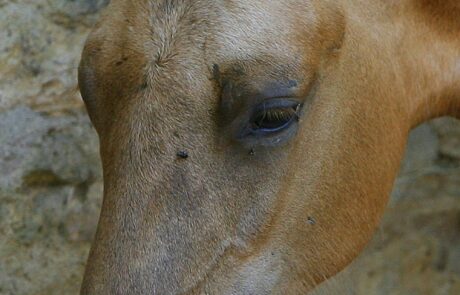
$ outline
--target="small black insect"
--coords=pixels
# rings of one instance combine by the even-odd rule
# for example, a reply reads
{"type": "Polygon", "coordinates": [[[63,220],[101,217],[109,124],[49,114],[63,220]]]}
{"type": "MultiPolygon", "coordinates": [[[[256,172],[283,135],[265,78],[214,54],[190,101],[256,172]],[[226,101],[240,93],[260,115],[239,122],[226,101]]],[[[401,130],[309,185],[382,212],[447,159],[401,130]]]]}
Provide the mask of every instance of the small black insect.
{"type": "Polygon", "coordinates": [[[189,155],[187,151],[178,151],[180,152],[176,152],[178,153],[176,154],[178,158],[185,159],[189,158],[189,155]]]}
{"type": "Polygon", "coordinates": [[[253,147],[249,152],[249,153],[250,156],[254,156],[255,155],[255,151],[253,147]]]}

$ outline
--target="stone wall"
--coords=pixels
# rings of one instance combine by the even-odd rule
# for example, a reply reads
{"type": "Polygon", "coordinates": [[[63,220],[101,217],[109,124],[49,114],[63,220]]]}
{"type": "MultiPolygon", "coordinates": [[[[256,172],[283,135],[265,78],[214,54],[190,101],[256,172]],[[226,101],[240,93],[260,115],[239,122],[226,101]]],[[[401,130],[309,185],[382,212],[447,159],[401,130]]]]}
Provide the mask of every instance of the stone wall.
{"type": "Polygon", "coordinates": [[[0,294],[77,294],[90,244],[95,230],[102,192],[100,160],[98,154],[98,140],[84,110],[77,88],[76,76],[79,57],[85,39],[97,16],[98,11],[108,0],[0,0],[0,105],[0,294]]]}
{"type": "MultiPolygon", "coordinates": [[[[100,206],[102,189],[97,137],[87,117],[77,90],[76,71],[82,46],[99,10],[109,0],[0,0],[0,128],[0,294],[77,294],[90,244],[94,233],[100,206]]],[[[322,289],[324,294],[401,294],[460,294],[460,123],[451,119],[441,119],[422,126],[413,133],[401,177],[397,180],[393,198],[381,228],[370,247],[350,269],[322,289]]]]}

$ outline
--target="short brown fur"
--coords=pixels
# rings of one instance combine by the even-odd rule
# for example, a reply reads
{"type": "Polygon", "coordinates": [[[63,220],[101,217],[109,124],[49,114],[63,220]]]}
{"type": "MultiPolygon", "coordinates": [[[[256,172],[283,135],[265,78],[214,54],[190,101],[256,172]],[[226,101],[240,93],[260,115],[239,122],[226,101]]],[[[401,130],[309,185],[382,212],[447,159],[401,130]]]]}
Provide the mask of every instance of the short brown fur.
{"type": "Polygon", "coordinates": [[[90,116],[99,135],[104,173],[104,200],[96,237],[89,258],[81,294],[304,294],[348,265],[360,252],[370,239],[381,218],[397,173],[410,129],[432,117],[460,114],[460,23],[458,1],[407,0],[403,1],[303,0],[270,1],[260,0],[197,1],[179,0],[113,0],[87,41],[79,70],[79,84],[90,116]],[[238,138],[238,130],[247,123],[248,115],[261,100],[283,96],[300,101],[302,108],[296,134],[266,146],[260,138],[250,140],[238,138]]]}

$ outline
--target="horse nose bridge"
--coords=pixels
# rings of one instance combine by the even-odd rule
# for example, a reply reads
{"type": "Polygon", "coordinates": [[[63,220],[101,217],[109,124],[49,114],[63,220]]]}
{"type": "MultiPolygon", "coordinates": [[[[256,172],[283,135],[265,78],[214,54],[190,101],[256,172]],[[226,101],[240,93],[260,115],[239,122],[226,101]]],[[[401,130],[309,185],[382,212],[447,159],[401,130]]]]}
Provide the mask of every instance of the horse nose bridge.
{"type": "MultiPolygon", "coordinates": [[[[179,294],[203,278],[209,268],[218,258],[227,229],[220,221],[225,219],[217,204],[209,202],[210,188],[198,178],[199,170],[193,168],[194,164],[182,158],[176,158],[171,161],[164,159],[162,173],[153,174],[135,182],[132,176],[126,176],[124,180],[119,180],[115,183],[107,182],[108,189],[105,194],[105,200],[98,231],[91,255],[85,281],[88,286],[97,286],[97,280],[105,281],[100,287],[128,291],[135,283],[141,294],[152,294],[150,290],[156,290],[158,294],[179,294]],[[117,273],[111,273],[110,269],[117,269],[117,273]]],[[[107,294],[103,291],[87,294],[107,294]]]]}

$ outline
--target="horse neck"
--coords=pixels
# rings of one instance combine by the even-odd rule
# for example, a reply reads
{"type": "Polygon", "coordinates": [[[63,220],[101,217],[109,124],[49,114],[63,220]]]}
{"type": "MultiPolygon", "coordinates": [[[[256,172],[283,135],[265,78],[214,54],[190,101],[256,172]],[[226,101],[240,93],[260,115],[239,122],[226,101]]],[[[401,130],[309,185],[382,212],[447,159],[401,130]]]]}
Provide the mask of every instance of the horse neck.
{"type": "Polygon", "coordinates": [[[413,127],[431,118],[447,115],[460,116],[460,40],[458,36],[460,29],[460,6],[453,1],[404,0],[405,1],[345,1],[345,9],[352,26],[358,26],[368,37],[375,38],[369,42],[375,42],[378,52],[374,53],[374,58],[384,61],[382,66],[391,70],[397,84],[393,86],[402,90],[398,99],[406,99],[413,127]]]}

